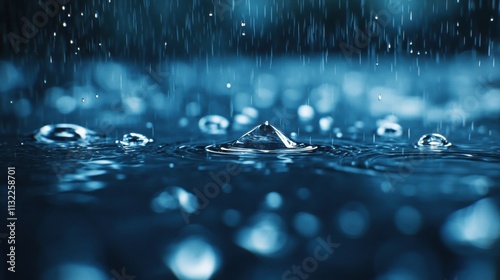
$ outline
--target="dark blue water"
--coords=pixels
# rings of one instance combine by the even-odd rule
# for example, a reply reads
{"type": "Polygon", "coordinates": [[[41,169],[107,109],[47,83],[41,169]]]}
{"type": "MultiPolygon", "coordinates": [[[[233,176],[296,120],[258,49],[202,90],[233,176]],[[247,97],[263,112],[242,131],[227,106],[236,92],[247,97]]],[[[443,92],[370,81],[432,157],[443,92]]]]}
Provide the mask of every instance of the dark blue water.
{"type": "Polygon", "coordinates": [[[15,232],[2,225],[0,230],[2,279],[82,280],[231,279],[380,279],[500,279],[500,75],[497,70],[499,1],[231,1],[143,1],[107,1],[85,2],[76,0],[64,5],[54,1],[49,11],[37,3],[2,1],[4,43],[0,55],[0,157],[4,178],[0,219],[8,225],[8,186],[15,185],[15,232]],[[40,11],[48,12],[47,22],[35,30],[22,25],[40,11]],[[8,270],[12,266],[11,245],[15,245],[15,273],[8,270]],[[13,33],[31,38],[15,42],[13,33]],[[7,177],[9,170],[15,170],[14,179],[7,177]]]}

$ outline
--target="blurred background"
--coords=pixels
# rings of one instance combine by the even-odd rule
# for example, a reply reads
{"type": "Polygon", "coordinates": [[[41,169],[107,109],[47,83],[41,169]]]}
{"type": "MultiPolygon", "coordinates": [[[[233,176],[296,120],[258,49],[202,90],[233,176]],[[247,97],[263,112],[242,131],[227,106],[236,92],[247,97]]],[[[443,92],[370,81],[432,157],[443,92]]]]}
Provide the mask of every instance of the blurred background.
{"type": "Polygon", "coordinates": [[[18,166],[18,216],[24,220],[18,227],[18,273],[4,275],[8,279],[347,279],[500,279],[500,223],[499,168],[500,72],[498,66],[500,27],[500,0],[146,0],[142,1],[0,0],[1,33],[0,60],[0,152],[3,166],[18,166]],[[266,120],[295,141],[320,145],[313,157],[221,157],[205,153],[205,145],[231,141],[266,120]],[[67,135],[81,137],[82,131],[72,127],[60,135],[55,127],[39,128],[60,123],[76,124],[103,137],[98,142],[66,142],[67,135]],[[440,133],[454,145],[447,149],[424,150],[415,148],[420,137],[431,132],[440,133]],[[220,190],[204,208],[207,184],[220,190]],[[143,138],[131,142],[128,133],[140,133],[143,138]],[[227,163],[236,163],[239,171],[232,175],[227,163]]]}

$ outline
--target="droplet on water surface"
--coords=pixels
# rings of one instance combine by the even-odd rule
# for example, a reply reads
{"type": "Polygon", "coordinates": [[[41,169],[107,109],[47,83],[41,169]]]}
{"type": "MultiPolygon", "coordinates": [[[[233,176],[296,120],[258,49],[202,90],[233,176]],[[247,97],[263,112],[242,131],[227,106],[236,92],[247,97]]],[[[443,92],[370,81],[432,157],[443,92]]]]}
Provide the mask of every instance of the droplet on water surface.
{"type": "Polygon", "coordinates": [[[207,115],[199,120],[198,125],[200,129],[203,133],[215,135],[221,134],[225,134],[229,126],[229,121],[225,118],[221,116],[217,115],[207,115]]]}
{"type": "Polygon", "coordinates": [[[426,134],[421,137],[417,142],[417,146],[422,147],[429,147],[433,148],[444,147],[448,147],[452,145],[444,136],[436,133],[431,133],[433,134],[426,134]]]}
{"type": "Polygon", "coordinates": [[[382,136],[380,137],[385,137],[389,138],[398,137],[402,136],[403,131],[401,126],[399,124],[392,122],[386,121],[381,123],[377,130],[377,135],[382,136]]]}
{"type": "Polygon", "coordinates": [[[206,147],[206,150],[213,153],[227,154],[250,153],[293,153],[310,152],[316,150],[318,146],[314,146],[302,143],[297,143],[291,140],[280,131],[266,121],[265,123],[257,126],[243,135],[235,141],[218,145],[210,145],[206,147]]]}
{"type": "Polygon", "coordinates": [[[90,140],[93,138],[99,138],[96,132],[74,124],[64,124],[46,125],[41,128],[35,133],[34,137],[37,141],[45,143],[54,143],[58,142],[62,143],[69,142],[85,141],[90,140]]]}
{"type": "Polygon", "coordinates": [[[116,142],[119,146],[123,148],[140,147],[146,146],[148,143],[153,142],[153,140],[148,138],[145,136],[141,134],[135,133],[128,133],[130,134],[125,134],[122,138],[122,140],[116,140],[116,142]]]}

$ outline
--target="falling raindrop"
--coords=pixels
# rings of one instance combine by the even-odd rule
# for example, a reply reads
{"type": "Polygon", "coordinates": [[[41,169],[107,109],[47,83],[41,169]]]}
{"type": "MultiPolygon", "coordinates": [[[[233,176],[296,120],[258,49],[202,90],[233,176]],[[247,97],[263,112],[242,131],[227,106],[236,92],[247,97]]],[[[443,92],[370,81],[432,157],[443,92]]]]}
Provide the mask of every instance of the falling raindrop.
{"type": "Polygon", "coordinates": [[[433,134],[426,134],[421,137],[417,142],[417,146],[422,147],[428,147],[435,148],[444,147],[448,147],[452,145],[444,136],[436,133],[431,133],[433,134]]]}
{"type": "Polygon", "coordinates": [[[95,98],[98,99],[99,97],[98,93],[97,95],[96,93],[95,98]]]}
{"type": "Polygon", "coordinates": [[[43,126],[33,137],[38,141],[44,143],[51,143],[60,142],[60,143],[81,141],[90,140],[98,137],[97,133],[80,126],[72,124],[66,124],[62,124],[50,125],[43,126]]]}
{"type": "Polygon", "coordinates": [[[120,147],[125,148],[141,147],[145,146],[149,143],[153,142],[153,140],[148,138],[145,136],[141,134],[135,133],[128,133],[130,134],[125,134],[122,138],[122,140],[117,140],[114,142],[120,146],[120,147]]]}
{"type": "Polygon", "coordinates": [[[221,134],[225,134],[226,133],[229,126],[229,121],[225,118],[221,116],[217,115],[207,115],[199,120],[198,125],[200,129],[203,133],[215,135],[221,134]]]}
{"type": "Polygon", "coordinates": [[[226,85],[226,86],[229,90],[232,86],[231,83],[228,82],[226,85]]]}
{"type": "Polygon", "coordinates": [[[382,95],[380,93],[378,96],[378,100],[381,101],[382,99],[382,95]]]}
{"type": "Polygon", "coordinates": [[[85,98],[82,98],[81,101],[83,104],[85,102],[85,98]]]}
{"type": "Polygon", "coordinates": [[[206,147],[206,150],[210,152],[224,154],[260,153],[293,153],[310,152],[316,150],[318,146],[314,146],[302,143],[297,143],[289,139],[279,130],[267,122],[257,126],[243,135],[235,141],[218,145],[210,145],[206,147]]]}

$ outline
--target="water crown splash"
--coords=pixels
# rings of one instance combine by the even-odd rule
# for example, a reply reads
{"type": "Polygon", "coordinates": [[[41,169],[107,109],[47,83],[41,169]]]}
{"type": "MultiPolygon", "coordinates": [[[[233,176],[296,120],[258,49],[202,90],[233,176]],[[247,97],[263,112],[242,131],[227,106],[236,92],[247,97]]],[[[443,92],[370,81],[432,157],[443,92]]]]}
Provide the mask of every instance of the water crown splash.
{"type": "Polygon", "coordinates": [[[257,126],[234,141],[222,144],[210,145],[205,148],[208,152],[223,154],[238,154],[242,153],[245,154],[262,153],[273,154],[288,153],[286,154],[295,153],[311,152],[317,149],[317,146],[310,145],[303,143],[298,143],[293,141],[287,137],[280,131],[266,121],[266,122],[257,126]]]}

